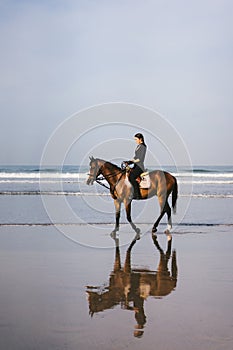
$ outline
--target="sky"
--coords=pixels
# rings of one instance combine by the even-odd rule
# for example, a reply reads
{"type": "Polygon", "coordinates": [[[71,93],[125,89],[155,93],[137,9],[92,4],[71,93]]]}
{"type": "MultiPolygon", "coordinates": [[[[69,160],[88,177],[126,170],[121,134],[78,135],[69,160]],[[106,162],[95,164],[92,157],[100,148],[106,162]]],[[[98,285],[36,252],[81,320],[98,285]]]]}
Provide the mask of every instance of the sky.
{"type": "MultiPolygon", "coordinates": [[[[55,129],[69,117],[92,106],[114,102],[122,102],[143,106],[159,113],[176,129],[186,146],[194,165],[232,165],[233,135],[233,100],[232,96],[233,70],[233,2],[229,0],[197,0],[193,1],[169,0],[79,0],[0,0],[0,99],[1,117],[0,140],[0,163],[5,165],[16,164],[39,164],[45,146],[55,129]]],[[[143,124],[143,119],[137,116],[136,125],[143,124]]],[[[133,139],[130,132],[135,130],[129,129],[129,139],[133,139]]],[[[104,129],[101,137],[105,139],[104,129]]],[[[119,133],[116,126],[117,138],[119,133]]]]}

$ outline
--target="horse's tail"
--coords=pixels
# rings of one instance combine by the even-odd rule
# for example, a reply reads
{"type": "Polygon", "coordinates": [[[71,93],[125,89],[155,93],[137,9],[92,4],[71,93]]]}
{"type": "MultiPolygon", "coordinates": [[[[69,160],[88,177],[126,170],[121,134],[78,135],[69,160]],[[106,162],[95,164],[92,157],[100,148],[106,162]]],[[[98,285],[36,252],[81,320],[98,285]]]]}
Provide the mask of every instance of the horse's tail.
{"type": "Polygon", "coordinates": [[[174,184],[172,192],[172,204],[173,212],[176,213],[176,204],[178,196],[178,187],[176,178],[173,175],[174,183],[174,184]]]}

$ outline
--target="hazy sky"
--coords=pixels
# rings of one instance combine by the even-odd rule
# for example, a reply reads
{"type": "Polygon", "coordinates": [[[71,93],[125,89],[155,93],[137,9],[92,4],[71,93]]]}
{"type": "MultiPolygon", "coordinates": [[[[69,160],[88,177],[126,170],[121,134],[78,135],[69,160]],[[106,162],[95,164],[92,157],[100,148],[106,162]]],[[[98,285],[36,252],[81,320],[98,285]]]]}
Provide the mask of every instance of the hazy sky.
{"type": "Polygon", "coordinates": [[[175,127],[187,145],[193,164],[232,164],[233,136],[233,100],[232,96],[233,70],[233,2],[229,0],[161,1],[113,0],[0,0],[0,96],[1,118],[0,141],[0,164],[38,164],[45,144],[56,127],[68,117],[81,109],[97,104],[118,101],[133,103],[154,109],[167,118],[175,127]]]}

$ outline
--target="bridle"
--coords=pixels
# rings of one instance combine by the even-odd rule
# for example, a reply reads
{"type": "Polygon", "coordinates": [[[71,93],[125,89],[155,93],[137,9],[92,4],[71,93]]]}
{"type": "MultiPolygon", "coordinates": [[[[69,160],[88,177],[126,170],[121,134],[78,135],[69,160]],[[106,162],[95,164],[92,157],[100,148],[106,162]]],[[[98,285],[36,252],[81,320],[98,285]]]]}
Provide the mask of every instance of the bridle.
{"type": "Polygon", "coordinates": [[[101,172],[102,173],[101,169],[103,166],[102,164],[99,169],[98,171],[97,168],[97,160],[92,160],[92,162],[94,161],[95,163],[94,174],[88,174],[92,179],[100,185],[114,192],[116,185],[118,184],[122,177],[125,172],[124,170],[119,170],[113,173],[111,173],[107,175],[103,176],[104,175],[100,176],[101,172]],[[101,181],[103,181],[115,176],[119,174],[121,174],[120,178],[119,178],[114,186],[114,188],[112,189],[108,186],[101,181]],[[99,173],[99,175],[96,174],[99,173]]]}
{"type": "MultiPolygon", "coordinates": [[[[92,181],[96,181],[96,180],[98,176],[97,175],[98,170],[97,167],[97,160],[92,160],[91,163],[94,162],[95,162],[94,173],[95,174],[88,173],[89,177],[90,178],[94,180],[92,181]]],[[[99,171],[101,168],[100,166],[99,171]]]]}

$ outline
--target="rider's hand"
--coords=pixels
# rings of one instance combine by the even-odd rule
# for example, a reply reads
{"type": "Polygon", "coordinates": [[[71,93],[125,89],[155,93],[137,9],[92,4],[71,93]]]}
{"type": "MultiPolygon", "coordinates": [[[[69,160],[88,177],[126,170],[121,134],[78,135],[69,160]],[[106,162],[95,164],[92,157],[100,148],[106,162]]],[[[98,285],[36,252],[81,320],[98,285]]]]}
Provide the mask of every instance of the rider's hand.
{"type": "Polygon", "coordinates": [[[125,170],[130,170],[129,164],[130,165],[134,163],[134,162],[130,160],[126,161],[123,161],[121,164],[121,166],[122,170],[127,169],[125,170]]]}

